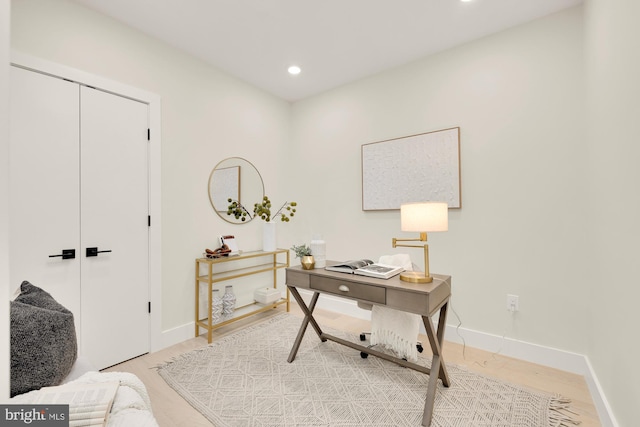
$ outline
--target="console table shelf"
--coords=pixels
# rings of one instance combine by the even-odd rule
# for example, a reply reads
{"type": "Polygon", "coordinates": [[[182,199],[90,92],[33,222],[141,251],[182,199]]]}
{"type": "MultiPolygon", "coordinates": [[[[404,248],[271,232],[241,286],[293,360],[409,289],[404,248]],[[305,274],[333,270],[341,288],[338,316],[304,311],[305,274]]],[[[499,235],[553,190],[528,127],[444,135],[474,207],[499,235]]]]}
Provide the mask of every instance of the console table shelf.
{"type": "Polygon", "coordinates": [[[237,307],[231,315],[225,316],[213,324],[211,319],[213,284],[263,273],[273,272],[272,284],[277,289],[277,270],[289,267],[290,261],[289,249],[278,249],[274,251],[263,251],[247,252],[236,256],[216,258],[196,258],[195,275],[195,336],[199,336],[200,328],[206,329],[208,343],[212,343],[212,331],[220,327],[255,314],[273,309],[280,305],[286,304],[287,313],[290,309],[290,296],[289,289],[286,290],[286,297],[269,304],[262,304],[255,302],[237,307]],[[207,284],[207,317],[200,317],[200,284],[207,284]],[[263,258],[270,261],[256,265],[237,267],[233,264],[243,264],[239,261],[246,261],[255,258],[263,258]],[[226,264],[230,267],[224,271],[214,271],[214,266],[219,267],[226,264]],[[202,274],[201,268],[206,270],[206,274],[202,274]],[[279,256],[284,259],[278,260],[279,256]]]}

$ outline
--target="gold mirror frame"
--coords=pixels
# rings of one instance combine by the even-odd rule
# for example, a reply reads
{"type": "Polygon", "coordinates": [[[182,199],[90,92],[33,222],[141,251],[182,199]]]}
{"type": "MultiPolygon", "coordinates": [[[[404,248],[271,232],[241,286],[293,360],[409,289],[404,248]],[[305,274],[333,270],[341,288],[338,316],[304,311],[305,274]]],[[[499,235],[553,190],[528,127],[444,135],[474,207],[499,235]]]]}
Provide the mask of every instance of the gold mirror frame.
{"type": "Polygon", "coordinates": [[[213,169],[210,174],[208,184],[208,194],[211,205],[213,209],[219,217],[228,222],[234,224],[242,224],[250,222],[253,219],[237,219],[232,215],[227,215],[227,212],[229,204],[228,199],[237,200],[250,211],[252,211],[254,204],[261,201],[264,196],[264,184],[261,175],[257,169],[252,163],[245,159],[240,157],[230,157],[219,162],[213,169]]]}

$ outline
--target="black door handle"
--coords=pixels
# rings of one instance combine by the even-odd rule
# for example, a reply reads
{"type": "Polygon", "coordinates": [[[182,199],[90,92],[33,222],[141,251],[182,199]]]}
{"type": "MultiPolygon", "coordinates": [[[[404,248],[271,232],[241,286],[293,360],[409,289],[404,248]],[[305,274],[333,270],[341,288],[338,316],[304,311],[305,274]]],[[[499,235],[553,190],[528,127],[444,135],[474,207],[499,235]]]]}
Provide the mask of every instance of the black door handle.
{"type": "Polygon", "coordinates": [[[104,250],[98,251],[98,248],[96,247],[87,247],[86,250],[86,257],[94,257],[98,256],[99,253],[103,253],[112,252],[111,250],[104,250]]]}
{"type": "Polygon", "coordinates": [[[53,255],[49,255],[49,257],[53,258],[54,257],[62,257],[62,259],[74,259],[75,257],[75,249],[63,249],[62,252],[62,254],[53,255]]]}

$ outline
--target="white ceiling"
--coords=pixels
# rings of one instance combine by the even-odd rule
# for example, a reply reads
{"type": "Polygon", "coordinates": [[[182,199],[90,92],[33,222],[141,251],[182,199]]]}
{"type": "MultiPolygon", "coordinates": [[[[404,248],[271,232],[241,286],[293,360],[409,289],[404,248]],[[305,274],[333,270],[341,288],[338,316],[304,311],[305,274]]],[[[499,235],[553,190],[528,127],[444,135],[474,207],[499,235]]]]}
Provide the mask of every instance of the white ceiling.
{"type": "Polygon", "coordinates": [[[474,0],[467,2],[456,0],[117,0],[74,0],[81,4],[112,17],[206,61],[240,79],[289,101],[295,101],[418,59],[428,55],[535,19],[578,4],[584,0],[474,0]],[[298,76],[290,76],[286,71],[290,64],[298,64],[303,70],[298,76]]]}

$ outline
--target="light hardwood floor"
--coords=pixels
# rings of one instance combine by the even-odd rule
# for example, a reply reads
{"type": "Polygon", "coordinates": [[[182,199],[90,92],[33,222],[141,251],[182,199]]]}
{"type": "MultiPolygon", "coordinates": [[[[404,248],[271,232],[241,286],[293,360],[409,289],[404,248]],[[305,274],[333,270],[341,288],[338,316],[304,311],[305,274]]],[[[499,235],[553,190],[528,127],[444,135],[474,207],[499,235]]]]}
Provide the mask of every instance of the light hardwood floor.
{"type": "MultiPolygon", "coordinates": [[[[473,371],[524,386],[531,389],[559,394],[572,400],[571,409],[576,413],[574,417],[581,422],[580,427],[593,427],[601,425],[585,381],[581,376],[468,347],[446,341],[444,346],[443,357],[446,363],[459,365],[473,371]]],[[[161,427],[187,426],[192,427],[207,427],[213,425],[178,395],[157,373],[155,368],[181,354],[208,345],[204,334],[160,351],[142,356],[107,369],[106,371],[122,371],[134,373],[143,381],[147,388],[152,402],[154,414],[161,427]]],[[[370,322],[326,310],[317,309],[313,312],[320,325],[357,333],[370,330],[370,322]]],[[[214,341],[236,330],[259,322],[284,311],[281,305],[280,308],[251,317],[213,331],[214,341]]],[[[300,317],[303,315],[295,303],[291,303],[291,313],[300,317]]],[[[428,343],[426,336],[421,336],[422,343],[428,343]]],[[[424,351],[429,352],[427,344],[424,351]]]]}

